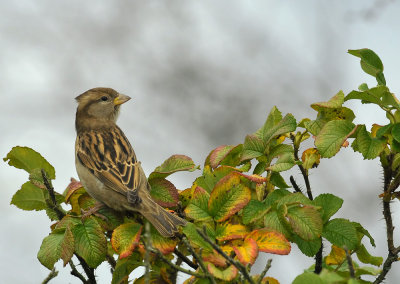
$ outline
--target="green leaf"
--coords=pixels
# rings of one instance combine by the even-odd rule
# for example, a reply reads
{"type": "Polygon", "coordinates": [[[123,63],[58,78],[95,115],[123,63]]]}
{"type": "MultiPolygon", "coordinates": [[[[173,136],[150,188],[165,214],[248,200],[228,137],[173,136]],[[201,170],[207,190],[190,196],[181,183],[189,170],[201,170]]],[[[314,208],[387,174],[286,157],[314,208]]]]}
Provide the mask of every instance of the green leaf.
{"type": "Polygon", "coordinates": [[[301,252],[307,256],[311,257],[315,256],[317,252],[318,252],[321,246],[321,239],[319,238],[312,240],[306,241],[301,238],[297,235],[292,235],[292,240],[296,243],[299,248],[301,252]]]}
{"type": "Polygon", "coordinates": [[[210,197],[209,193],[202,188],[198,186],[194,189],[193,194],[191,200],[189,204],[185,209],[184,211],[187,217],[191,218],[197,221],[203,221],[212,220],[212,218],[209,213],[208,210],[208,201],[210,197]]]}
{"type": "Polygon", "coordinates": [[[385,100],[385,104],[383,101],[383,96],[387,97],[389,93],[390,96],[390,92],[389,89],[385,86],[378,86],[373,88],[372,88],[362,92],[357,91],[353,91],[348,94],[345,98],[345,102],[352,99],[356,99],[360,100],[364,104],[372,103],[380,106],[384,106],[387,102],[387,98],[385,100]]]}
{"type": "Polygon", "coordinates": [[[380,138],[386,134],[391,133],[391,129],[393,126],[393,124],[389,124],[384,126],[383,126],[378,129],[376,133],[376,138],[380,138]]]}
{"type": "Polygon", "coordinates": [[[392,128],[392,131],[391,132],[394,139],[398,142],[400,142],[400,123],[396,123],[392,128]]]}
{"type": "Polygon", "coordinates": [[[342,248],[347,247],[347,249],[352,250],[358,246],[359,242],[357,235],[357,232],[355,227],[349,220],[340,218],[335,218],[337,219],[333,219],[326,224],[323,229],[322,236],[335,245],[342,248]]]}
{"type": "Polygon", "coordinates": [[[361,246],[357,249],[356,253],[359,260],[364,263],[367,264],[371,264],[379,267],[382,263],[383,262],[383,258],[381,257],[377,257],[373,256],[370,254],[369,253],[363,244],[361,244],[361,246]]]}
{"type": "Polygon", "coordinates": [[[163,178],[154,178],[149,180],[149,182],[151,186],[150,194],[154,201],[155,201],[160,205],[164,207],[172,207],[176,206],[179,200],[179,195],[177,190],[175,186],[169,181],[163,178]]]}
{"type": "Polygon", "coordinates": [[[266,169],[269,170],[276,172],[279,172],[286,171],[292,168],[296,163],[295,164],[294,154],[292,153],[285,153],[287,154],[282,154],[275,163],[271,166],[266,169]]]}
{"type": "Polygon", "coordinates": [[[344,102],[344,95],[343,91],[339,91],[336,95],[331,98],[328,102],[321,102],[312,104],[311,106],[314,110],[319,111],[322,109],[327,108],[340,108],[344,102]]]}
{"type": "Polygon", "coordinates": [[[215,186],[213,190],[210,195],[210,198],[208,202],[209,213],[213,216],[215,221],[220,222],[224,221],[244,207],[249,202],[251,198],[251,194],[250,189],[241,183],[240,176],[235,173],[231,173],[220,180],[215,186]]]}
{"type": "Polygon", "coordinates": [[[376,246],[373,238],[367,230],[359,223],[355,222],[351,222],[356,229],[357,233],[363,235],[358,239],[361,240],[363,236],[367,236],[369,238],[370,242],[370,244],[374,247],[376,246]]]}
{"type": "Polygon", "coordinates": [[[333,120],[326,123],[317,136],[315,140],[315,145],[320,153],[322,157],[329,158],[335,155],[339,151],[343,144],[346,140],[351,134],[354,128],[354,124],[348,121],[344,120],[333,120]]]}
{"type": "MultiPolygon", "coordinates": [[[[208,243],[199,235],[197,231],[197,227],[192,223],[186,223],[188,224],[184,227],[183,228],[183,232],[191,243],[200,248],[202,248],[207,251],[212,252],[213,250],[212,246],[208,243]]],[[[213,238],[209,233],[208,235],[212,240],[213,238]]]]}
{"type": "Polygon", "coordinates": [[[75,240],[75,249],[76,253],[82,257],[86,261],[90,267],[95,268],[102,262],[105,260],[107,249],[107,242],[102,230],[101,226],[96,222],[94,218],[90,217],[81,223],[74,226],[73,231],[74,236],[75,240]]]}
{"type": "Polygon", "coordinates": [[[139,253],[140,252],[134,252],[131,256],[122,259],[118,259],[113,274],[112,280],[111,284],[119,284],[126,283],[125,281],[128,277],[131,272],[136,268],[143,265],[142,259],[139,253]]]}
{"type": "Polygon", "coordinates": [[[289,184],[288,186],[287,184],[283,178],[280,174],[281,173],[276,172],[272,172],[271,174],[270,181],[272,184],[279,188],[290,188],[289,184]]]}
{"type": "Polygon", "coordinates": [[[44,169],[50,179],[55,179],[55,171],[53,166],[44,158],[37,152],[30,148],[26,147],[17,146],[12,148],[12,149],[3,160],[11,166],[27,171],[28,173],[32,173],[36,169],[44,169]]]}
{"type": "Polygon", "coordinates": [[[308,131],[315,136],[318,135],[318,134],[326,123],[327,121],[324,119],[315,119],[317,120],[308,121],[304,123],[304,125],[307,130],[308,131]]]}
{"type": "Polygon", "coordinates": [[[317,274],[316,274],[312,272],[304,272],[304,273],[297,276],[292,283],[293,284],[324,284],[324,283],[317,274]]]}
{"type": "Polygon", "coordinates": [[[165,178],[170,175],[176,172],[181,171],[187,171],[191,172],[199,168],[196,166],[190,157],[183,155],[173,155],[166,160],[164,162],[161,166],[156,167],[156,169],[150,174],[149,179],[149,180],[155,178],[165,178]]]}
{"type": "Polygon", "coordinates": [[[386,145],[386,143],[385,138],[372,138],[371,135],[366,129],[365,125],[358,125],[356,139],[353,141],[352,146],[354,150],[359,152],[363,155],[364,159],[374,159],[380,155],[380,154],[384,149],[386,145]]]}
{"type": "Polygon", "coordinates": [[[257,135],[263,140],[265,144],[268,144],[272,139],[273,138],[281,135],[286,133],[294,131],[296,129],[297,125],[296,121],[292,114],[287,114],[283,119],[278,122],[275,126],[271,127],[264,125],[264,127],[257,132],[257,135]]]}
{"type": "Polygon", "coordinates": [[[269,208],[268,206],[267,206],[263,203],[257,200],[250,200],[250,201],[247,205],[243,210],[243,217],[242,215],[243,220],[243,224],[247,225],[261,218],[268,212],[269,208]]]}
{"type": "Polygon", "coordinates": [[[272,206],[272,205],[275,201],[279,200],[283,197],[287,195],[292,194],[292,193],[285,189],[277,189],[272,192],[268,194],[264,202],[266,206],[272,206]]]}
{"type": "Polygon", "coordinates": [[[37,187],[30,182],[27,182],[22,185],[21,189],[16,192],[12,198],[11,203],[12,204],[23,210],[42,210],[47,208],[47,206],[45,198],[45,194],[43,189],[37,187]]]}
{"type": "Polygon", "coordinates": [[[282,119],[282,114],[276,106],[274,106],[271,110],[267,118],[267,119],[262,128],[257,131],[262,132],[266,129],[269,129],[277,125],[282,119]]]}
{"type": "Polygon", "coordinates": [[[293,235],[288,231],[289,227],[282,223],[277,211],[269,211],[264,217],[264,225],[267,229],[280,232],[281,233],[287,238],[291,237],[293,235]]]}
{"type": "Polygon", "coordinates": [[[321,216],[323,223],[325,223],[341,208],[344,200],[332,194],[321,194],[314,199],[312,203],[317,206],[320,206],[322,209],[321,216]]]}
{"type": "Polygon", "coordinates": [[[288,205],[296,203],[300,203],[304,205],[312,205],[312,201],[306,197],[306,196],[299,192],[295,192],[297,193],[291,193],[286,195],[279,199],[280,200],[276,203],[278,207],[284,205],[284,204],[288,205]]]}
{"type": "Polygon", "coordinates": [[[51,270],[54,266],[54,265],[60,258],[63,259],[64,267],[69,261],[72,257],[74,252],[74,239],[71,231],[68,226],[66,229],[57,229],[53,231],[50,235],[43,239],[43,241],[37,256],[42,265],[46,267],[51,270]]]}
{"type": "Polygon", "coordinates": [[[301,207],[295,206],[297,207],[291,207],[289,208],[286,216],[288,219],[291,227],[293,231],[303,239],[307,241],[312,240],[319,238],[322,232],[322,220],[320,215],[318,211],[312,207],[307,206],[301,207]]]}
{"type": "Polygon", "coordinates": [[[294,150],[292,145],[284,144],[279,144],[279,145],[272,147],[269,152],[267,156],[268,156],[268,161],[272,161],[273,158],[281,156],[287,154],[292,154],[293,156],[294,150]]]}
{"type": "Polygon", "coordinates": [[[385,82],[383,74],[384,67],[382,62],[376,53],[370,49],[364,48],[365,49],[352,50],[348,50],[348,54],[349,53],[360,58],[361,59],[360,63],[363,70],[363,71],[372,76],[377,77],[378,83],[385,85],[385,82]]]}
{"type": "Polygon", "coordinates": [[[245,136],[245,140],[243,146],[242,161],[248,160],[262,156],[264,152],[265,148],[264,141],[263,143],[262,139],[253,134],[245,136]]]}

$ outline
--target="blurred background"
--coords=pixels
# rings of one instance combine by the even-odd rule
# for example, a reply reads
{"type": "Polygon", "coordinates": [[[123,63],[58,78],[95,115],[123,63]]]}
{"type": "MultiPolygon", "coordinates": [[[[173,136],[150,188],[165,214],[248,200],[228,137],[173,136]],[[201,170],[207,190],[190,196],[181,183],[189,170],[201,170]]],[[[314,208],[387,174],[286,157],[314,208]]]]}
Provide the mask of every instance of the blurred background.
{"type": "MultiPolygon", "coordinates": [[[[102,1],[29,1],[0,1],[0,98],[0,153],[2,158],[16,145],[29,146],[42,154],[56,169],[55,189],[62,193],[72,176],[77,178],[74,163],[74,120],[76,104],[74,98],[88,89],[100,86],[111,87],[134,98],[123,106],[119,124],[130,140],[147,174],[171,155],[177,153],[191,156],[196,164],[202,165],[209,151],[220,145],[242,143],[246,134],[252,133],[263,124],[270,109],[275,105],[285,114],[290,112],[299,120],[305,117],[315,118],[315,113],[309,106],[312,102],[325,101],[341,90],[347,93],[366,81],[371,87],[377,83],[361,70],[358,59],[346,53],[348,49],[370,48],[378,54],[384,63],[387,84],[395,94],[400,88],[400,72],[399,1],[387,0],[322,1],[318,0],[288,1],[102,1]]],[[[385,226],[381,213],[381,203],[378,197],[381,191],[382,177],[377,160],[363,161],[361,155],[347,148],[330,160],[322,160],[321,165],[311,173],[311,185],[315,194],[331,192],[346,200],[337,216],[360,222],[372,233],[377,245],[375,249],[365,242],[368,249],[375,255],[387,256],[385,226]]],[[[1,210],[0,261],[2,283],[40,283],[49,273],[36,258],[42,240],[50,231],[50,223],[44,212],[25,212],[9,204],[13,195],[29,177],[25,172],[0,163],[0,206],[1,210]]],[[[289,256],[263,255],[254,267],[253,272],[261,272],[267,258],[274,258],[268,275],[277,278],[282,284],[289,283],[313,263],[313,259],[300,254],[295,244],[289,256]]],[[[351,102],[346,104],[355,110],[357,123],[366,123],[368,128],[373,123],[386,124],[385,116],[376,108],[351,102]]],[[[180,173],[171,177],[178,189],[186,189],[201,171],[191,173],[180,173]]],[[[61,273],[50,283],[80,283],[59,261],[55,266],[61,273]]],[[[110,283],[111,277],[107,263],[97,269],[98,283],[110,283]]],[[[400,277],[399,264],[395,263],[386,283],[395,283],[400,277]]],[[[395,201],[393,205],[394,223],[399,226],[399,207],[395,201]]],[[[302,184],[300,172],[293,171],[296,180],[302,184]]]]}

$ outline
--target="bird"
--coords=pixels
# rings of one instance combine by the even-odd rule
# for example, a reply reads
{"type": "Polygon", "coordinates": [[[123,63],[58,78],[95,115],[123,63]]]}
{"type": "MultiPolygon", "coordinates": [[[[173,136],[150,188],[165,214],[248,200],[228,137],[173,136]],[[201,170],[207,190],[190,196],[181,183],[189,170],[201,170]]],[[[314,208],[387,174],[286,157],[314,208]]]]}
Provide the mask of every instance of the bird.
{"type": "Polygon", "coordinates": [[[75,126],[77,135],[75,145],[75,163],[77,173],[82,184],[90,196],[97,200],[99,204],[120,212],[138,212],[146,218],[157,230],[163,237],[174,237],[179,231],[179,226],[185,226],[187,221],[169,212],[155,202],[150,195],[151,187],[131,145],[124,133],[116,123],[120,110],[120,106],[131,99],[129,96],[121,94],[111,88],[97,87],[84,92],[75,98],[78,104],[76,114],[75,126]]]}

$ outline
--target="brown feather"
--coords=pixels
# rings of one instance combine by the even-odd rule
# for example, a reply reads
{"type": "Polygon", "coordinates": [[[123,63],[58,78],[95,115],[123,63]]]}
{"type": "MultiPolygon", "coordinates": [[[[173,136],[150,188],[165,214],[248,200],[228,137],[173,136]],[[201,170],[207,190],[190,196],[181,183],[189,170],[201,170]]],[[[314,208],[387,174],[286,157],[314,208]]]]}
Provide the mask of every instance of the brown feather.
{"type": "MultiPolygon", "coordinates": [[[[150,185],[130,143],[120,128],[115,123],[119,110],[119,104],[112,104],[119,95],[114,89],[102,88],[95,88],[84,93],[76,98],[79,103],[76,116],[76,127],[77,133],[76,146],[76,165],[78,174],[88,193],[97,200],[118,211],[136,211],[140,213],[153,224],[156,229],[164,236],[171,237],[178,231],[178,226],[185,225],[186,221],[170,213],[153,201],[150,195],[150,185]],[[136,193],[139,198],[137,203],[128,202],[132,199],[132,192],[136,193]]],[[[125,96],[123,103],[130,98],[125,96]]]]}

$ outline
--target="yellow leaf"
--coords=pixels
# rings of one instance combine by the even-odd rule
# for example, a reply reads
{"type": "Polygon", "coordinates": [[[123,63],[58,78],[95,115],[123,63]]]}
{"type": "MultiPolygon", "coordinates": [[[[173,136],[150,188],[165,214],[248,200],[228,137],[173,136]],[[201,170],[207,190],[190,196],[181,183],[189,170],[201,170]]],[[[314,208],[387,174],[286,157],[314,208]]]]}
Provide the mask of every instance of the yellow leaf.
{"type": "Polygon", "coordinates": [[[345,250],[334,245],[332,245],[330,254],[325,258],[325,263],[328,265],[338,265],[342,263],[345,260],[346,256],[345,250]]]}

